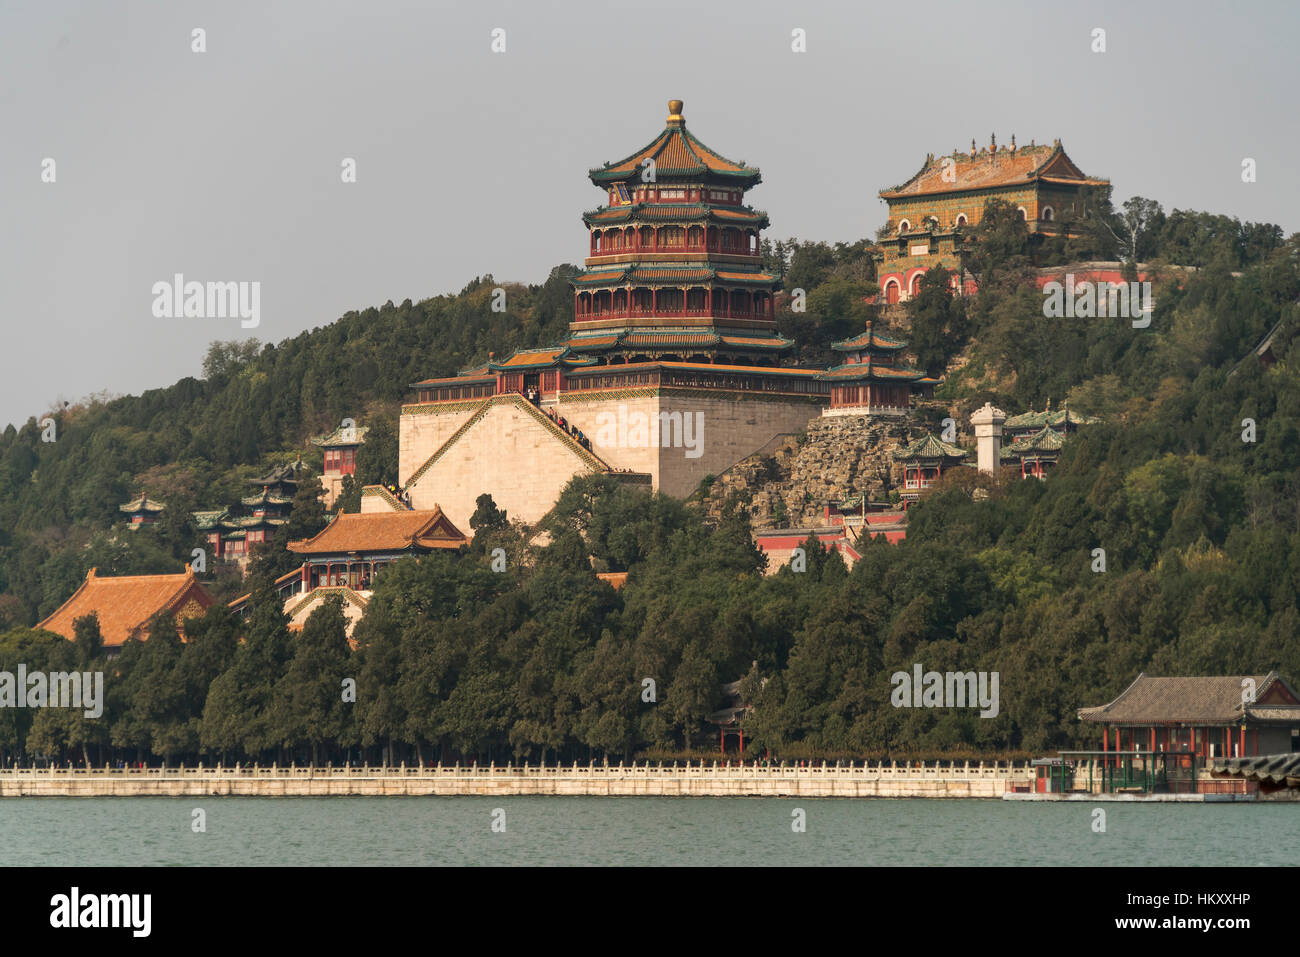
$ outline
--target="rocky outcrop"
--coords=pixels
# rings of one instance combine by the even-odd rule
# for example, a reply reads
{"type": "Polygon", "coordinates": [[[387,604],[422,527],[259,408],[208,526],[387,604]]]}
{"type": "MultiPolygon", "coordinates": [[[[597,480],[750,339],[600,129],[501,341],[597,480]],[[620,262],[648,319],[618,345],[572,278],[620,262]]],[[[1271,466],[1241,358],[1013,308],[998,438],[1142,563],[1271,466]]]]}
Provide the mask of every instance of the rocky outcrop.
{"type": "Polygon", "coordinates": [[[893,459],[893,452],[925,433],[915,417],[825,416],[812,421],[803,435],[782,436],[756,454],[745,459],[715,478],[704,503],[709,516],[716,518],[733,492],[748,500],[748,510],[755,527],[806,527],[824,524],[823,510],[826,502],[837,502],[866,491],[870,499],[884,501],[901,480],[901,471],[893,459]]]}

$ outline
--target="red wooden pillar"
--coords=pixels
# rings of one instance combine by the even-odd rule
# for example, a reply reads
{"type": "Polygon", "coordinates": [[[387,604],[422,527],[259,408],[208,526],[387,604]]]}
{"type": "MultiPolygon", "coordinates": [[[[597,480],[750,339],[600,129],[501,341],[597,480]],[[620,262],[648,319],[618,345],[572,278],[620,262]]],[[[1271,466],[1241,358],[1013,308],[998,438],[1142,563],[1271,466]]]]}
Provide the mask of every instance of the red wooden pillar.
{"type": "Polygon", "coordinates": [[[738,731],[739,735],[739,743],[740,755],[743,760],[744,749],[743,728],[738,731]]]}
{"type": "Polygon", "coordinates": [[[1243,725],[1240,730],[1239,739],[1239,747],[1238,756],[1245,757],[1245,726],[1243,725]]]}
{"type": "Polygon", "coordinates": [[[1150,749],[1153,754],[1156,750],[1156,729],[1153,725],[1150,730],[1150,749]]]}

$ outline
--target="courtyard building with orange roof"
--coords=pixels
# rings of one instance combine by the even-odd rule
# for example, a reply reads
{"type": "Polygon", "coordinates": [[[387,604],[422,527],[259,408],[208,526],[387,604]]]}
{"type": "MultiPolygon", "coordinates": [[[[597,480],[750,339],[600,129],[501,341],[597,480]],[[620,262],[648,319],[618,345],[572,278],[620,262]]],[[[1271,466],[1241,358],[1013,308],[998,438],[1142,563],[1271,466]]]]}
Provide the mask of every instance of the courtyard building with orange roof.
{"type": "MultiPolygon", "coordinates": [[[[458,550],[469,540],[436,506],[429,510],[410,510],[388,493],[373,497],[387,506],[382,510],[339,514],[312,538],[288,542],[288,550],[303,557],[303,565],[275,582],[292,630],[298,630],[328,595],[339,595],[343,600],[349,631],[366,609],[375,583],[394,561],[439,550],[458,550]]],[[[250,596],[245,595],[230,603],[230,608],[242,614],[247,610],[250,596]]],[[[367,487],[368,492],[380,487],[367,487]]]]}
{"type": "Polygon", "coordinates": [[[166,612],[174,616],[182,634],[184,619],[201,616],[214,600],[195,578],[192,569],[180,574],[120,576],[99,576],[95,568],[90,569],[84,581],[62,606],[38,624],[37,628],[53,632],[71,640],[74,636],[74,624],[77,619],[92,613],[97,615],[105,649],[110,656],[117,654],[128,640],[148,638],[143,630],[151,618],[159,612],[166,612]]]}

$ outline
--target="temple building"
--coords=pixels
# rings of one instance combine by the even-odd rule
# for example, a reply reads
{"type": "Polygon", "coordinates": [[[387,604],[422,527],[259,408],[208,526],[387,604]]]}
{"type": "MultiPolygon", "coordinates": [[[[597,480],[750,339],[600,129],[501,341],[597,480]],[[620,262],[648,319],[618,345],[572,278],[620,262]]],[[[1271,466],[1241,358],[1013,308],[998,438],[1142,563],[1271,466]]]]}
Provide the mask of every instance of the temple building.
{"type": "MultiPolygon", "coordinates": [[[[291,504],[297,491],[300,478],[309,472],[300,455],[294,462],[270,469],[266,475],[248,480],[247,484],[260,489],[262,493],[271,493],[275,498],[291,504]]],[[[244,504],[248,504],[249,499],[243,499],[244,504]]]]}
{"type": "Polygon", "coordinates": [[[1064,403],[1059,410],[1052,410],[1050,398],[1044,411],[1034,412],[1032,406],[1028,412],[1007,418],[1003,424],[1003,436],[1014,441],[1041,432],[1044,427],[1048,427],[1064,436],[1072,435],[1080,426],[1091,425],[1100,422],[1099,418],[1078,413],[1068,408],[1068,403],[1064,403]]]}
{"type": "Polygon", "coordinates": [[[307,470],[300,457],[295,462],[271,469],[267,474],[247,481],[257,490],[250,495],[241,497],[240,506],[234,509],[228,507],[190,513],[196,528],[205,537],[211,559],[221,561],[233,561],[245,566],[255,546],[272,539],[277,528],[287,523],[300,478],[307,470]]]}
{"type": "Polygon", "coordinates": [[[848,340],[832,343],[832,349],[844,354],[844,361],[823,373],[820,378],[830,385],[830,406],[822,411],[822,415],[905,415],[913,408],[913,396],[930,397],[938,380],[927,376],[923,371],[904,365],[900,356],[907,344],[901,340],[873,332],[873,322],[869,319],[864,332],[848,340]]]}
{"type": "MultiPolygon", "coordinates": [[[[359,513],[341,513],[312,538],[290,542],[287,548],[304,559],[300,568],[284,576],[276,582],[291,629],[299,629],[324,598],[331,594],[342,595],[350,629],[365,611],[375,583],[391,563],[405,557],[422,555],[440,549],[458,549],[469,541],[436,505],[432,510],[421,511],[398,508],[359,513]]],[[[249,596],[244,596],[232,603],[232,609],[242,610],[249,596]]]]}
{"type": "Polygon", "coordinates": [[[106,653],[114,657],[128,640],[148,638],[143,629],[155,614],[165,611],[173,615],[182,634],[186,618],[201,616],[214,600],[195,578],[192,569],[188,568],[183,574],[100,577],[94,567],[89,570],[84,581],[62,606],[35,627],[59,634],[70,640],[74,638],[74,622],[91,612],[97,615],[106,653]]]}
{"type": "Polygon", "coordinates": [[[937,482],[944,472],[956,465],[960,465],[969,456],[968,452],[952,444],[944,442],[931,434],[926,435],[894,453],[894,458],[901,466],[903,475],[901,499],[904,511],[919,498],[922,491],[937,482]]]}
{"type": "Polygon", "coordinates": [[[144,525],[154,524],[165,509],[165,504],[151,499],[143,492],[139,497],[127,503],[119,505],[119,511],[126,514],[129,518],[129,527],[134,528],[144,525]]]}
{"type": "Polygon", "coordinates": [[[791,562],[796,553],[812,536],[825,548],[838,552],[847,567],[851,568],[861,557],[860,549],[868,539],[880,538],[894,545],[906,538],[906,514],[895,506],[869,502],[864,491],[843,500],[826,503],[823,508],[823,523],[815,526],[758,529],[753,532],[754,543],[769,558],[765,574],[772,575],[791,562]]]}
{"type": "Polygon", "coordinates": [[[1107,704],[1078,711],[1079,720],[1101,725],[1103,751],[1185,751],[1205,758],[1240,757],[1300,751],[1300,695],[1277,671],[1266,674],[1205,677],[1156,677],[1140,674],[1117,698],[1107,704]]]}
{"type": "Polygon", "coordinates": [[[746,193],[761,182],[760,171],[711,149],[685,127],[681,101],[672,100],[665,126],[646,146],[587,173],[605,202],[582,217],[590,235],[584,271],[573,279],[574,313],[568,338],[550,347],[519,351],[452,376],[413,383],[414,401],[402,407],[398,480],[417,510],[439,501],[450,519],[464,526],[484,491],[512,516],[533,523],[549,511],[567,481],[580,474],[606,473],[633,484],[683,496],[783,432],[799,432],[830,399],[831,385],[821,371],[784,364],[794,344],[777,333],[773,300],[782,280],[763,268],[759,237],[768,216],[746,204],[746,193]]]}
{"type": "Polygon", "coordinates": [[[1045,478],[1047,473],[1057,464],[1064,442],[1064,434],[1056,431],[1050,426],[1044,425],[1039,431],[1019,437],[1009,445],[1001,446],[1001,462],[1005,465],[1018,465],[1021,478],[1045,478]]]}
{"type": "Polygon", "coordinates": [[[963,266],[964,230],[979,224],[987,201],[1002,200],[1017,208],[1032,235],[1054,235],[1069,229],[1068,221],[1086,216],[1087,190],[1109,186],[1109,181],[1086,176],[1067,155],[1058,140],[1050,146],[1017,147],[1013,135],[1010,146],[998,147],[994,136],[987,148],[978,151],[973,140],[969,154],[957,151],[937,158],[931,153],[920,170],[904,184],[878,193],[888,203],[889,215],[878,241],[875,255],[882,302],[890,304],[909,300],[918,292],[921,278],[927,270],[940,266],[954,273],[951,287],[965,295],[975,294],[975,282],[963,266]]]}
{"type": "Polygon", "coordinates": [[[364,443],[368,428],[345,425],[324,436],[312,439],[312,443],[323,450],[323,468],[321,480],[324,490],[323,501],[326,508],[331,509],[341,492],[344,478],[355,474],[357,449],[364,443]]]}
{"type": "Polygon", "coordinates": [[[1072,434],[1081,426],[1101,422],[1098,418],[1079,414],[1063,405],[1061,409],[1052,412],[1049,401],[1047,410],[1036,413],[1032,411],[1011,417],[988,403],[971,416],[976,438],[978,470],[995,476],[1002,467],[1013,466],[1019,468],[1021,478],[1043,478],[1057,463],[1068,435],[1072,434]],[[1009,444],[1003,444],[1003,438],[1012,439],[1009,444]]]}

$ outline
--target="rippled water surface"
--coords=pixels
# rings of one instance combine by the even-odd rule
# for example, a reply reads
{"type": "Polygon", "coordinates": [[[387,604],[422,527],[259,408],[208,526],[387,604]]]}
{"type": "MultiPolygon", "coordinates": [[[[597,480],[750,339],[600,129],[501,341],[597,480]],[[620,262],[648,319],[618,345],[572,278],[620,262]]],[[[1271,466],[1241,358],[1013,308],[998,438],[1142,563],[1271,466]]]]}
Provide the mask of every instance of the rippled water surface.
{"type": "Polygon", "coordinates": [[[1300,836],[1300,805],[1036,804],[992,800],[528,797],[214,798],[11,798],[0,800],[0,865],[638,865],[1037,865],[1291,865],[1300,836]],[[1105,833],[1093,832],[1094,807],[1105,809],[1105,833]],[[206,813],[206,833],[191,830],[196,807],[206,813]],[[792,831],[793,810],[804,809],[806,832],[792,831]],[[503,809],[505,831],[493,831],[494,811],[503,809]]]}

